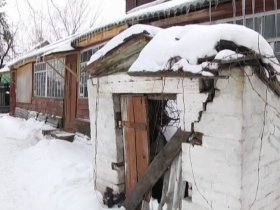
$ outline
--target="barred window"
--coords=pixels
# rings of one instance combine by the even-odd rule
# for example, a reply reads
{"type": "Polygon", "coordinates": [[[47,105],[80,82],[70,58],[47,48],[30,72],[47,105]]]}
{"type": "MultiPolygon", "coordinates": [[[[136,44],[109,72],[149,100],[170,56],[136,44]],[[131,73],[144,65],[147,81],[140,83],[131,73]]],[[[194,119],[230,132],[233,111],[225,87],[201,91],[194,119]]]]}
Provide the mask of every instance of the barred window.
{"type": "Polygon", "coordinates": [[[64,66],[64,59],[53,59],[48,61],[48,63],[52,66],[49,66],[46,62],[42,61],[37,61],[34,65],[34,95],[38,97],[63,98],[64,94],[64,79],[52,68],[56,69],[64,78],[65,71],[64,66]]]}
{"type": "Polygon", "coordinates": [[[94,48],[87,49],[81,52],[80,63],[80,82],[79,95],[81,98],[85,98],[88,97],[87,81],[88,77],[87,73],[84,71],[84,67],[85,69],[87,63],[90,59],[92,55],[100,49],[104,44],[103,42],[103,44],[96,46],[92,47],[94,48]]]}

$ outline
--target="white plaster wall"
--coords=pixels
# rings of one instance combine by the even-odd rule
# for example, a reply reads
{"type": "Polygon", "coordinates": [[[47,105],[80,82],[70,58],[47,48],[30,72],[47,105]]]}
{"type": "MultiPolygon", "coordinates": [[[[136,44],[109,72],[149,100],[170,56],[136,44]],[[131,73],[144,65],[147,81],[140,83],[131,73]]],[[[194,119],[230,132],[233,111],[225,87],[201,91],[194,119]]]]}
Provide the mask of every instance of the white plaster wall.
{"type": "MultiPolygon", "coordinates": [[[[116,192],[120,192],[124,190],[124,167],[117,170],[112,169],[112,163],[118,163],[123,161],[123,144],[122,139],[119,138],[119,132],[115,127],[113,94],[138,94],[149,93],[153,94],[160,93],[170,93],[177,94],[178,101],[182,101],[183,89],[186,89],[185,94],[192,92],[197,93],[199,92],[198,78],[191,80],[187,78],[164,78],[158,77],[154,78],[146,77],[131,77],[124,73],[122,74],[112,75],[99,78],[98,81],[96,78],[88,80],[89,101],[89,105],[91,128],[91,134],[93,142],[94,152],[94,160],[96,171],[95,170],[96,187],[99,191],[104,192],[107,186],[112,188],[116,192]]],[[[190,128],[191,119],[187,121],[190,123],[184,122],[185,127],[190,128]]],[[[198,110],[197,113],[192,116],[193,120],[198,118],[198,110]]],[[[200,99],[205,101],[205,95],[200,99]]],[[[200,104],[199,111],[202,107],[202,101],[200,104]]],[[[194,98],[191,102],[197,103],[194,98]]]]}
{"type": "MultiPolygon", "coordinates": [[[[241,192],[242,138],[242,111],[243,76],[239,69],[232,69],[231,72],[225,70],[224,75],[228,75],[229,79],[218,79],[216,83],[217,88],[213,102],[208,103],[206,111],[202,113],[201,121],[194,124],[194,130],[204,134],[202,146],[192,146],[186,143],[182,146],[183,155],[182,160],[183,180],[192,183],[192,188],[193,192],[191,201],[186,199],[182,203],[182,208],[187,210],[206,209],[223,210],[228,209],[241,210],[241,192]]],[[[199,93],[190,95],[195,100],[203,96],[199,93]]],[[[186,106],[192,105],[188,99],[190,94],[185,95],[186,106]]],[[[186,115],[186,122],[188,119],[188,115],[186,115]]]]}
{"type": "MultiPolygon", "coordinates": [[[[257,167],[260,144],[259,136],[263,125],[263,118],[264,102],[255,94],[243,73],[240,69],[236,68],[229,71],[224,71],[223,75],[228,75],[229,79],[218,79],[216,83],[217,88],[213,102],[208,103],[207,110],[203,112],[201,120],[194,124],[195,131],[204,133],[202,146],[191,146],[187,143],[182,145],[182,176],[184,181],[192,182],[193,188],[192,201],[182,200],[182,209],[192,210],[201,209],[213,209],[217,210],[232,209],[247,209],[254,199],[257,183],[257,167]]],[[[90,80],[88,81],[89,93],[89,102],[91,126],[91,134],[94,144],[98,146],[96,156],[96,188],[102,192],[108,186],[119,192],[124,189],[124,169],[113,170],[111,166],[112,162],[119,162],[123,161],[122,143],[119,138],[115,128],[113,94],[142,93],[172,93],[177,94],[177,101],[181,119],[181,126],[183,130],[190,131],[192,123],[198,120],[198,114],[203,108],[203,104],[206,100],[208,95],[203,93],[199,93],[199,80],[186,78],[165,78],[131,77],[124,73],[90,80]]],[[[268,99],[273,106],[277,107],[278,115],[271,107],[267,107],[265,132],[260,166],[260,183],[256,201],[251,209],[279,209],[280,187],[280,134],[279,99],[269,90],[268,99]],[[268,204],[268,208],[263,207],[268,204]]],[[[260,94],[265,95],[265,87],[261,81],[251,74],[249,67],[248,72],[260,94]]]]}
{"type": "Polygon", "coordinates": [[[242,176],[242,209],[245,210],[250,209],[255,210],[259,210],[263,209],[267,210],[280,209],[280,99],[255,75],[247,68],[247,75],[244,81],[243,104],[244,109],[243,116],[243,136],[244,140],[243,149],[242,176]],[[267,105],[265,110],[265,103],[267,100],[267,105]],[[250,83],[251,80],[252,86],[250,83]],[[262,134],[263,136],[261,141],[262,134]]]}

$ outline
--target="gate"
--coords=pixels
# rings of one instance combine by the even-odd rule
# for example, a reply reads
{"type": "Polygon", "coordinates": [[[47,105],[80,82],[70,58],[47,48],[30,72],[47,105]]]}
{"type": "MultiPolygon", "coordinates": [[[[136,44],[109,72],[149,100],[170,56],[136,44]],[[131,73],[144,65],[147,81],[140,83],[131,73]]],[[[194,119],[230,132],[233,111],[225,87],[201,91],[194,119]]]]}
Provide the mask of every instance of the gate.
{"type": "Polygon", "coordinates": [[[9,88],[9,84],[4,84],[0,83],[0,113],[8,113],[9,111],[9,96],[10,92],[9,94],[10,89],[9,88]]]}

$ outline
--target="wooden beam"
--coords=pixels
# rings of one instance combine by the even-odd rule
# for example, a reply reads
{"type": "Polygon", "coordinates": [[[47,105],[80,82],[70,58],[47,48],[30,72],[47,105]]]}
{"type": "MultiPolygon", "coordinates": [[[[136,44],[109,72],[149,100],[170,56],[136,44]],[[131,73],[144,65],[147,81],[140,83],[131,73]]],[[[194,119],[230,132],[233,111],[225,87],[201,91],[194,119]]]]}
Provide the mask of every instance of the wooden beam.
{"type": "MultiPolygon", "coordinates": [[[[209,8],[204,8],[206,9],[202,9],[194,11],[190,11],[189,13],[182,15],[154,21],[149,24],[160,27],[167,27],[177,25],[183,25],[188,24],[208,22],[210,18],[209,19],[210,15],[209,8]]],[[[213,4],[211,11],[211,20],[213,21],[225,19],[229,18],[233,18],[233,7],[231,2],[227,3],[225,3],[220,5],[214,6],[213,4]]],[[[274,0],[266,0],[265,6],[264,8],[263,1],[261,1],[255,0],[255,13],[258,13],[270,11],[274,10],[275,8],[273,1],[274,0]]],[[[242,2],[241,0],[237,0],[236,3],[236,16],[242,16],[242,2]]],[[[252,4],[251,0],[247,0],[245,5],[246,11],[246,15],[251,15],[252,13],[252,4]]],[[[280,4],[278,4],[278,8],[279,6],[280,4]]]]}
{"type": "Polygon", "coordinates": [[[67,70],[76,78],[78,78],[76,73],[69,67],[63,62],[59,59],[56,59],[61,63],[61,65],[62,63],[66,70],[67,70]]]}
{"type": "Polygon", "coordinates": [[[64,79],[64,77],[60,72],[55,69],[55,67],[54,67],[47,61],[45,61],[47,65],[51,68],[63,79],[64,79]]]}
{"type": "Polygon", "coordinates": [[[85,71],[89,71],[92,75],[96,76],[97,75],[103,75],[114,74],[112,73],[127,71],[131,64],[135,61],[138,56],[140,52],[144,47],[151,39],[152,38],[144,34],[140,34],[132,37],[117,47],[108,52],[107,54],[100,58],[96,61],[86,66],[85,71]]]}
{"type": "Polygon", "coordinates": [[[128,28],[128,25],[126,24],[118,26],[99,32],[98,32],[95,34],[89,35],[80,41],[79,43],[75,44],[75,47],[80,47],[85,48],[91,45],[97,44],[104,41],[108,40],[112,38],[124,30],[128,28]]]}
{"type": "Polygon", "coordinates": [[[146,171],[144,175],[137,184],[133,191],[130,195],[126,195],[127,197],[124,203],[124,207],[129,210],[136,210],[139,205],[144,197],[145,194],[149,192],[154,185],[165,172],[171,164],[172,162],[179,153],[181,149],[181,144],[187,141],[190,136],[190,133],[181,131],[179,128],[172,138],[158,154],[153,160],[146,171]]]}

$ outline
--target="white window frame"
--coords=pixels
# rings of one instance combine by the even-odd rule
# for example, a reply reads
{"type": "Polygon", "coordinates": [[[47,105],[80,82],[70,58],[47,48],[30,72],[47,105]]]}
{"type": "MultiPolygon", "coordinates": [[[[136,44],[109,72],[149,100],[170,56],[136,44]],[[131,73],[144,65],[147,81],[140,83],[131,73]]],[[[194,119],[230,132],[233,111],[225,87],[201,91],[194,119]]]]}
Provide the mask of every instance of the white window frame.
{"type": "Polygon", "coordinates": [[[79,89],[79,98],[85,98],[85,100],[88,96],[87,89],[87,83],[88,75],[83,70],[86,66],[88,61],[89,61],[91,56],[101,48],[104,46],[105,42],[102,43],[98,45],[96,45],[92,47],[88,48],[85,49],[80,52],[80,72],[79,89]],[[90,51],[94,51],[94,53],[92,53],[90,57],[88,57],[84,60],[82,60],[82,58],[84,53],[88,53],[90,51]]]}
{"type": "Polygon", "coordinates": [[[64,69],[65,60],[64,58],[52,59],[47,61],[51,66],[48,65],[42,58],[38,58],[35,63],[34,66],[34,96],[37,97],[52,98],[56,98],[60,99],[64,98],[64,83],[65,67],[64,69]],[[52,69],[55,68],[61,75],[61,76],[56,72],[52,69]],[[42,85],[41,83],[43,83],[43,87],[42,85]]]}

